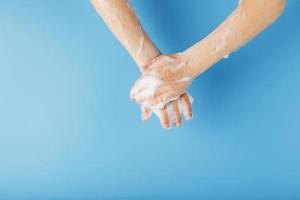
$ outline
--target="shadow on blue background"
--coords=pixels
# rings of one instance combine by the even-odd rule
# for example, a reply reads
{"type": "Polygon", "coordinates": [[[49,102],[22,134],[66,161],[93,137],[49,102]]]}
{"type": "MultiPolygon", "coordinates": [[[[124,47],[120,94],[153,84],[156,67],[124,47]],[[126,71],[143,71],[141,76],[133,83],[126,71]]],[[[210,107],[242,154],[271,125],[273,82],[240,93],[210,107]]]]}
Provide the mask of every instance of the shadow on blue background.
{"type": "MultiPolygon", "coordinates": [[[[135,64],[107,28],[88,1],[1,1],[0,6],[0,189],[0,199],[273,199],[300,199],[300,181],[299,156],[300,122],[300,95],[299,90],[300,78],[300,50],[299,1],[288,0],[285,12],[277,22],[247,45],[209,70],[194,81],[190,91],[194,98],[194,120],[184,124],[182,128],[168,131],[162,129],[157,119],[153,118],[147,123],[140,122],[140,108],[129,100],[128,91],[139,73],[135,64]]],[[[185,49],[210,33],[236,6],[237,1],[134,0],[133,3],[147,32],[163,52],[177,52],[185,49]]]]}

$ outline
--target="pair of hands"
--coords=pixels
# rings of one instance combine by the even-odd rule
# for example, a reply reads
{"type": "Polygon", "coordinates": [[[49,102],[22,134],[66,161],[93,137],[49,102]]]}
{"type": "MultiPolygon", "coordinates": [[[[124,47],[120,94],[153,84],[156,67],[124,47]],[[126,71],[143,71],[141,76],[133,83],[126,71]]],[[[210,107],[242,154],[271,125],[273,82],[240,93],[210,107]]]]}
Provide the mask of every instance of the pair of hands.
{"type": "Polygon", "coordinates": [[[188,58],[184,53],[177,53],[179,54],[165,55],[161,55],[152,60],[150,63],[142,67],[143,74],[141,76],[135,83],[130,93],[130,98],[142,106],[142,120],[148,120],[153,112],[158,116],[164,128],[170,128],[173,124],[177,127],[180,127],[182,123],[182,115],[187,120],[192,119],[192,98],[186,91],[191,83],[193,78],[190,74],[188,58]]]}
{"type": "Polygon", "coordinates": [[[131,91],[131,98],[142,105],[142,116],[144,120],[148,119],[153,111],[157,114],[162,123],[163,127],[168,128],[175,123],[178,128],[181,124],[182,120],[181,114],[187,119],[191,119],[192,116],[191,99],[186,91],[193,79],[230,53],[244,45],[267,27],[280,16],[285,6],[285,0],[243,0],[230,16],[210,34],[202,40],[198,42],[188,49],[183,53],[168,55],[159,55],[159,51],[152,42],[142,28],[136,15],[128,2],[123,0],[91,0],[98,13],[102,16],[105,22],[131,55],[138,65],[142,65],[150,59],[156,57],[153,61],[144,67],[144,72],[141,77],[137,80],[131,91]]]}

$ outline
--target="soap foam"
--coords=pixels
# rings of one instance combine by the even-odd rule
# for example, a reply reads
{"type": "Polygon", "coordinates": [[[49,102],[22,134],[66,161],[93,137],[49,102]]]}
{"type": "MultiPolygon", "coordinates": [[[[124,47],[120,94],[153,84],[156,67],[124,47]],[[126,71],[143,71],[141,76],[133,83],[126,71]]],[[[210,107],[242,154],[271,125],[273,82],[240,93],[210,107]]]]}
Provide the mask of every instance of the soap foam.
{"type": "Polygon", "coordinates": [[[224,58],[225,59],[229,58],[229,54],[226,55],[222,57],[224,58]]]}
{"type": "Polygon", "coordinates": [[[176,64],[175,63],[174,68],[179,69],[184,68],[182,67],[186,66],[186,62],[181,62],[183,63],[176,64]]]}
{"type": "Polygon", "coordinates": [[[171,63],[175,61],[176,59],[170,56],[164,56],[164,60],[167,62],[171,63]]]}
{"type": "Polygon", "coordinates": [[[111,15],[112,20],[114,20],[116,22],[118,30],[122,36],[122,39],[124,43],[124,46],[129,49],[131,49],[131,46],[127,39],[125,32],[124,27],[121,20],[120,19],[119,13],[119,9],[115,9],[111,15]]]}
{"type": "Polygon", "coordinates": [[[104,6],[102,7],[106,6],[106,0],[96,0],[100,6],[104,6]]]}
{"type": "Polygon", "coordinates": [[[132,89],[130,93],[131,95],[133,94],[140,95],[139,99],[140,98],[143,99],[147,98],[154,97],[155,92],[161,84],[162,82],[161,80],[154,76],[146,76],[141,79],[139,79],[136,83],[136,84],[133,89],[132,89]],[[143,91],[141,94],[137,93],[143,89],[143,86],[147,86],[147,89],[143,90],[143,91]]]}
{"type": "Polygon", "coordinates": [[[141,55],[144,47],[144,39],[143,35],[142,35],[139,40],[139,47],[137,51],[138,54],[141,55]]]}
{"type": "MultiPolygon", "coordinates": [[[[192,118],[193,116],[190,117],[189,114],[186,103],[181,99],[180,100],[180,109],[181,109],[183,114],[187,120],[193,119],[192,118]]],[[[193,103],[193,99],[191,95],[188,93],[187,93],[189,100],[191,104],[193,103]]]]}
{"type": "MultiPolygon", "coordinates": [[[[167,104],[166,108],[169,120],[169,123],[170,127],[171,127],[176,124],[177,119],[172,103],[168,103],[170,104],[167,104]]],[[[178,104],[177,101],[176,103],[178,104]]]]}
{"type": "MultiPolygon", "coordinates": [[[[130,93],[131,98],[134,94],[134,99],[139,103],[143,101],[143,105],[153,110],[156,109],[161,109],[168,103],[179,98],[184,92],[180,93],[176,96],[170,99],[163,99],[157,104],[153,105],[146,99],[152,99],[155,95],[155,93],[159,87],[161,87],[164,83],[164,81],[160,80],[160,79],[153,75],[148,75],[144,76],[136,82],[130,93]]],[[[184,78],[174,81],[176,83],[187,82],[187,88],[192,82],[193,78],[191,77],[184,77],[184,78]]]]}

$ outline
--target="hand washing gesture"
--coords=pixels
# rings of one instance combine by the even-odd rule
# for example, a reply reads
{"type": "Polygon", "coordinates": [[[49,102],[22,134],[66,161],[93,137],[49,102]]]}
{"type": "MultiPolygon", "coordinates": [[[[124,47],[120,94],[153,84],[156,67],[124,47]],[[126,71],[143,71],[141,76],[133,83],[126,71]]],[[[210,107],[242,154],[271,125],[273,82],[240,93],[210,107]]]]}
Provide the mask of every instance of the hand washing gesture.
{"type": "Polygon", "coordinates": [[[193,79],[198,76],[210,67],[223,58],[227,58],[229,54],[239,48],[254,37],[272,23],[281,13],[285,4],[285,0],[243,0],[227,19],[210,34],[202,40],[180,54],[166,55],[160,56],[152,61],[148,66],[148,71],[137,80],[132,89],[130,95],[136,102],[152,109],[162,108],[167,103],[177,98],[187,90],[193,79]],[[267,7],[269,12],[263,12],[267,7]]]}
{"type": "Polygon", "coordinates": [[[192,80],[188,63],[188,60],[185,54],[173,54],[171,55],[161,55],[154,59],[151,63],[147,65],[147,71],[141,75],[141,76],[136,82],[131,90],[130,97],[138,103],[146,107],[153,109],[160,109],[164,107],[167,103],[178,98],[185,93],[192,80]]]}
{"type": "MultiPolygon", "coordinates": [[[[92,0],[92,2],[97,11],[102,17],[108,26],[128,51],[136,62],[142,72],[146,73],[150,63],[156,58],[160,57],[161,53],[156,47],[144,31],[139,22],[130,4],[125,0],[92,0]]],[[[152,109],[148,107],[142,106],[142,119],[147,120],[151,117],[152,113],[156,114],[164,128],[168,128],[174,124],[178,127],[180,127],[182,123],[182,116],[184,116],[186,120],[192,119],[192,99],[189,95],[185,93],[167,104],[160,109],[152,109]]]]}
{"type": "Polygon", "coordinates": [[[142,28],[136,15],[128,0],[91,0],[92,3],[110,29],[127,50],[135,61],[142,69],[143,74],[136,82],[132,89],[130,94],[131,98],[142,105],[142,117],[145,121],[150,117],[152,112],[156,113],[162,123],[163,127],[167,128],[174,123],[180,127],[182,113],[188,119],[192,118],[191,99],[186,92],[192,81],[196,77],[223,58],[228,57],[228,55],[245,44],[266,28],[279,17],[285,6],[285,0],[241,0],[236,9],[214,31],[202,40],[192,46],[181,54],[163,55],[159,51],[142,28]]]}
{"type": "MultiPolygon", "coordinates": [[[[173,124],[177,127],[180,127],[182,123],[182,116],[184,116],[186,120],[190,120],[192,117],[192,97],[188,94],[184,92],[171,100],[165,103],[161,102],[161,106],[148,105],[147,102],[143,103],[142,100],[144,99],[143,94],[147,93],[147,91],[142,91],[138,89],[138,91],[142,92],[136,95],[132,93],[131,99],[134,99],[134,95],[136,97],[137,101],[141,100],[140,104],[142,104],[142,120],[148,120],[153,112],[157,115],[161,122],[161,125],[165,128],[170,128],[173,124]]],[[[176,55],[171,56],[165,55],[161,55],[155,58],[154,58],[152,62],[146,65],[144,65],[142,69],[143,73],[142,77],[145,77],[153,72],[155,63],[161,63],[163,68],[167,70],[168,69],[168,65],[165,66],[164,63],[167,62],[175,61],[175,57],[180,57],[176,55]]],[[[151,87],[155,86],[156,82],[152,80],[148,80],[151,87]]],[[[148,88],[143,88],[146,89],[148,88]]]]}

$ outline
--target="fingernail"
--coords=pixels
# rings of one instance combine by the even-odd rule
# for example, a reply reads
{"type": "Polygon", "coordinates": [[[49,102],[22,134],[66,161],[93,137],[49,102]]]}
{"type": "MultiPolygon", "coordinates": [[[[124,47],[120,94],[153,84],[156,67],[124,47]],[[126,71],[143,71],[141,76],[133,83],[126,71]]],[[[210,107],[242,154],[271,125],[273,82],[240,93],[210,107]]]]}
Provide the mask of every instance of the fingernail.
{"type": "Polygon", "coordinates": [[[192,115],[188,115],[186,118],[187,121],[192,120],[193,116],[192,115]]]}
{"type": "Polygon", "coordinates": [[[143,113],[142,116],[142,120],[145,121],[148,119],[146,114],[143,113]]]}
{"type": "Polygon", "coordinates": [[[169,126],[165,127],[162,127],[166,130],[170,130],[172,128],[169,126]]]}
{"type": "Polygon", "coordinates": [[[129,98],[132,100],[134,100],[134,95],[132,94],[130,94],[129,98]]]}
{"type": "Polygon", "coordinates": [[[170,128],[169,124],[162,124],[163,128],[168,129],[170,128]]]}

